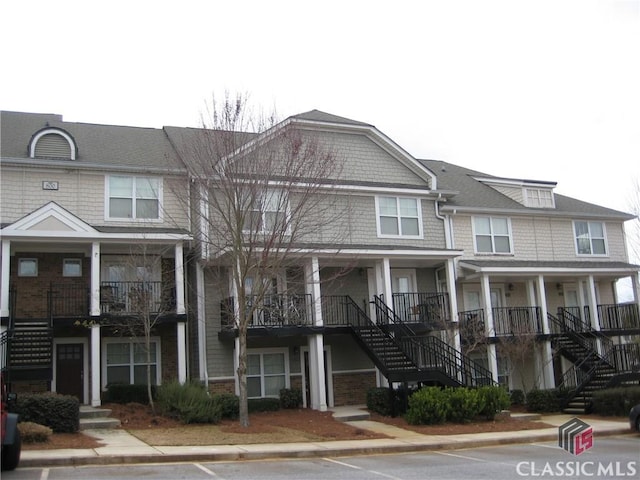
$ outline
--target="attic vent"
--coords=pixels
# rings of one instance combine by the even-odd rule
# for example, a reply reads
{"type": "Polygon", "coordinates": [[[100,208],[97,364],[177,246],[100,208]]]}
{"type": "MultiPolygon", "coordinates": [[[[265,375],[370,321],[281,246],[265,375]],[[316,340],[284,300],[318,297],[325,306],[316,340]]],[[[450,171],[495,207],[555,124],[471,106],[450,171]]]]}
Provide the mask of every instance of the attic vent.
{"type": "Polygon", "coordinates": [[[50,158],[75,160],[77,155],[77,148],[74,139],[65,130],[49,127],[39,131],[32,138],[29,146],[30,158],[50,158]]]}
{"type": "Polygon", "coordinates": [[[42,158],[42,157],[55,158],[62,158],[71,159],[71,148],[68,141],[60,135],[55,133],[51,133],[43,136],[37,142],[35,149],[35,157],[42,158]]]}

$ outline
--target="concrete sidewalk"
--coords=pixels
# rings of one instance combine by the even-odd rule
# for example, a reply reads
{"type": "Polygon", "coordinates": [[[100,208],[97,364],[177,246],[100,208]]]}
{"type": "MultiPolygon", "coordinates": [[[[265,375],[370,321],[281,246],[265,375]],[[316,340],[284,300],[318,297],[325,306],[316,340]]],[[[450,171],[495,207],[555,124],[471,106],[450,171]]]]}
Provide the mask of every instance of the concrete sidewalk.
{"type": "MultiPolygon", "coordinates": [[[[87,430],[82,432],[99,440],[105,446],[91,449],[28,450],[22,452],[20,467],[41,467],[45,466],[126,464],[155,462],[203,462],[256,459],[348,456],[356,454],[374,454],[412,452],[433,450],[470,448],[503,444],[557,441],[557,427],[571,419],[573,415],[544,415],[539,421],[554,427],[541,426],[540,430],[528,430],[508,432],[494,432],[454,435],[425,435],[374,421],[361,419],[367,417],[352,408],[357,419],[351,420],[343,410],[348,424],[358,428],[385,434],[393,438],[379,439],[293,443],[200,446],[152,446],[143,442],[121,429],[87,430]]],[[[586,418],[585,422],[592,426],[595,439],[602,436],[631,433],[628,423],[620,419],[609,420],[586,418]]]]}

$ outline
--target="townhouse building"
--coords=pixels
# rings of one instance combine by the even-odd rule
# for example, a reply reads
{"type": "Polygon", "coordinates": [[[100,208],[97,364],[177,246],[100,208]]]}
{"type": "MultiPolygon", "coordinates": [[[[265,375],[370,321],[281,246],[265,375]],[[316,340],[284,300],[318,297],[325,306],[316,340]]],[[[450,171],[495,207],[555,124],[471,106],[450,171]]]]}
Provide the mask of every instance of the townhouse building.
{"type": "Polygon", "coordinates": [[[1,251],[0,304],[3,367],[9,369],[9,380],[16,391],[53,391],[77,396],[81,403],[98,405],[108,383],[146,383],[146,368],[150,363],[152,383],[187,378],[188,349],[185,292],[185,251],[190,243],[189,220],[179,199],[187,187],[184,174],[173,162],[172,147],[161,130],[65,122],[60,115],[1,112],[1,251]],[[143,324],[152,326],[149,360],[141,342],[143,324]]]}
{"type": "MultiPolygon", "coordinates": [[[[303,238],[285,267],[268,278],[247,278],[245,284],[268,282],[269,292],[259,298],[247,332],[249,397],[278,396],[281,388],[301,389],[304,406],[321,410],[340,405],[364,403],[367,389],[375,386],[421,384],[479,386],[499,381],[510,389],[570,387],[575,408],[586,408],[592,389],[638,379],[640,320],[639,266],[629,263],[623,224],[633,216],[557,194],[553,181],[502,178],[439,161],[416,159],[372,125],[313,110],[290,118],[263,135],[247,137],[247,147],[276,138],[283,125],[330,146],[341,160],[340,172],[326,179],[334,203],[342,206],[320,231],[303,238]],[[617,298],[616,281],[627,278],[631,281],[634,299],[622,302],[617,298]],[[513,352],[528,352],[523,359],[513,352]]],[[[60,116],[2,112],[2,183],[0,304],[4,344],[11,347],[5,362],[16,385],[78,395],[82,402],[97,405],[107,383],[140,383],[145,362],[136,337],[122,334],[122,324],[140,316],[135,307],[143,290],[147,317],[154,319],[154,382],[200,378],[212,392],[238,392],[238,305],[233,285],[233,259],[207,247],[212,231],[204,221],[198,182],[186,167],[195,160],[189,144],[198,129],[149,129],[64,122],[60,116]]],[[[254,213],[263,218],[277,213],[266,200],[254,213]]]]}

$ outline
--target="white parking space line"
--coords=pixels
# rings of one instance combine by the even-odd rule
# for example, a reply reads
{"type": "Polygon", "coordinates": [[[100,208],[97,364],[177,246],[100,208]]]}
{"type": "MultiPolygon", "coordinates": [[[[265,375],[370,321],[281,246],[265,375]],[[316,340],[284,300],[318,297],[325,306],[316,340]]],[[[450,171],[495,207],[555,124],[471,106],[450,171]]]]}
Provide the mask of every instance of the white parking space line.
{"type": "Polygon", "coordinates": [[[354,469],[363,471],[368,473],[386,478],[393,480],[402,480],[401,478],[380,472],[372,470],[365,469],[361,467],[355,465],[329,458],[324,457],[323,460],[339,465],[354,469]]]}
{"type": "Polygon", "coordinates": [[[198,463],[196,463],[192,464],[207,474],[213,477],[217,478],[221,480],[225,480],[223,478],[218,475],[213,471],[202,465],[198,463]]]}
{"type": "Polygon", "coordinates": [[[462,455],[449,453],[447,452],[435,451],[432,453],[437,453],[437,454],[445,456],[449,456],[463,459],[481,462],[488,463],[488,461],[484,459],[462,455]]]}
{"type": "Polygon", "coordinates": [[[44,468],[40,476],[40,480],[47,480],[49,476],[49,472],[50,472],[49,468],[44,468]]]}

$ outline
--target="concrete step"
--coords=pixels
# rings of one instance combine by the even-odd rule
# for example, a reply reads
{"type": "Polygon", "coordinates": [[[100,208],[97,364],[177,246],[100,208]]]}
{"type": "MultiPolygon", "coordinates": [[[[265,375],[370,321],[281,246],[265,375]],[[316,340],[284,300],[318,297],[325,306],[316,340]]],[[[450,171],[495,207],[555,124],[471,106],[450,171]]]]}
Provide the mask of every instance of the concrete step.
{"type": "Polygon", "coordinates": [[[80,423],[79,430],[96,429],[110,429],[120,427],[120,419],[110,418],[111,410],[106,408],[94,407],[86,405],[82,405],[80,408],[80,423]]]}
{"type": "Polygon", "coordinates": [[[91,429],[113,429],[119,427],[121,423],[119,419],[111,418],[102,417],[98,418],[81,418],[79,428],[80,431],[91,429]]]}
{"type": "Polygon", "coordinates": [[[364,420],[370,420],[370,413],[366,410],[366,406],[341,406],[332,408],[333,416],[337,421],[346,422],[364,420]]]}

